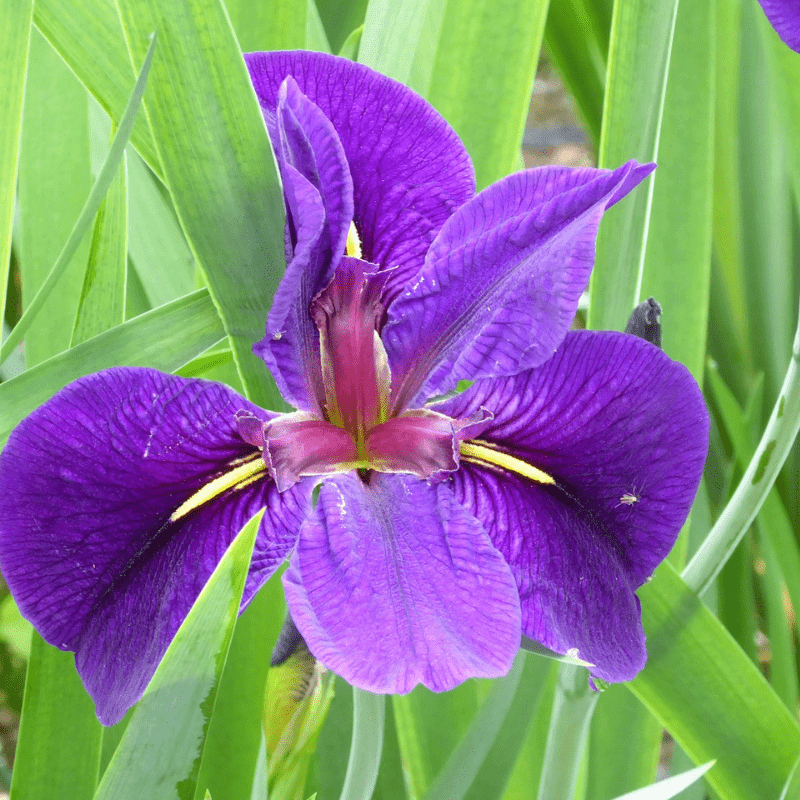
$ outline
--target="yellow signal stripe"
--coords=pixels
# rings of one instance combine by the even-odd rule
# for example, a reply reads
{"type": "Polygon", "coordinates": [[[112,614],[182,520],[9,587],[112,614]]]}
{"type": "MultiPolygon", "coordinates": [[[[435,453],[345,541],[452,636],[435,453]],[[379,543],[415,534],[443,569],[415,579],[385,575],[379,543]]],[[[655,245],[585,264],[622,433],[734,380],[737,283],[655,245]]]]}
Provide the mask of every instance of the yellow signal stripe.
{"type": "Polygon", "coordinates": [[[461,455],[468,461],[490,464],[520,475],[538,483],[544,484],[555,485],[555,479],[550,475],[520,459],[496,449],[488,443],[477,441],[465,441],[460,444],[461,455]]]}
{"type": "Polygon", "coordinates": [[[170,517],[170,522],[175,522],[230,489],[239,490],[260,479],[267,469],[267,465],[259,453],[247,461],[211,481],[196,492],[175,510],[170,517]]]}

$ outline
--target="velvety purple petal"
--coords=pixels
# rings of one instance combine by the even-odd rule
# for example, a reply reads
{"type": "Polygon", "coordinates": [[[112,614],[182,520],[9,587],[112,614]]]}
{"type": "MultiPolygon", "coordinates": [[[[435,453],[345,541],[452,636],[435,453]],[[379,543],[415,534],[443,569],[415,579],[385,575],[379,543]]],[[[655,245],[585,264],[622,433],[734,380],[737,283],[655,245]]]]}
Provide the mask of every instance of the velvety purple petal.
{"type": "Polygon", "coordinates": [[[321,384],[317,331],[307,312],[312,300],[331,280],[342,253],[353,216],[353,189],[349,169],[341,143],[332,125],[323,112],[300,91],[290,76],[283,83],[278,92],[276,109],[269,112],[268,125],[283,183],[287,210],[287,271],[276,294],[268,319],[265,339],[256,345],[255,352],[264,358],[288,400],[302,409],[320,413],[321,384]]]}
{"type": "Polygon", "coordinates": [[[324,112],[340,137],[353,179],[355,212],[354,220],[362,242],[362,258],[382,266],[400,266],[388,287],[401,286],[422,267],[425,253],[446,219],[475,193],[474,173],[467,152],[451,127],[427,102],[403,85],[352,61],[323,54],[298,51],[248,54],[244,56],[261,105],[267,114],[274,113],[280,85],[291,74],[302,92],[324,112]]]}
{"type": "Polygon", "coordinates": [[[542,366],[510,378],[476,382],[467,392],[434,407],[441,412],[454,417],[468,416],[483,408],[494,415],[478,434],[471,430],[472,437],[490,442],[550,474],[599,519],[604,529],[611,531],[623,557],[623,566],[633,586],[641,585],[668,553],[690,510],[708,450],[708,415],[699,387],[685,368],[642,339],[615,332],[571,331],[553,357],[542,366]]]}
{"type": "Polygon", "coordinates": [[[73,382],[17,426],[0,457],[0,565],[21,611],[51,644],[76,652],[76,665],[105,725],[116,722],[141,695],[174,634],[233,537],[250,517],[266,505],[243,602],[247,602],[289,552],[309,508],[311,486],[305,483],[279,495],[264,469],[250,467],[263,464],[260,452],[237,434],[236,411],[267,421],[272,416],[220,384],[189,380],[144,369],[112,369],[73,382]],[[237,468],[240,481],[191,510],[186,503],[204,486],[237,468]]]}
{"type": "Polygon", "coordinates": [[[382,333],[393,376],[393,412],[452,389],[458,380],[510,375],[545,362],[559,345],[571,323],[594,264],[596,234],[604,211],[653,171],[653,165],[638,166],[632,161],[615,171],[548,167],[516,173],[491,186],[458,210],[443,227],[427,256],[424,268],[389,309],[388,322],[382,333]]]}
{"type": "Polygon", "coordinates": [[[418,683],[441,692],[470,677],[495,677],[508,672],[520,642],[518,594],[509,568],[490,542],[481,524],[457,503],[448,489],[412,477],[373,473],[368,485],[352,474],[325,480],[315,514],[302,526],[298,545],[283,578],[290,612],[313,654],[326,666],[355,686],[374,692],[408,692],[418,683]]]}
{"type": "Polygon", "coordinates": [[[253,345],[253,352],[264,359],[284,398],[297,408],[319,414],[321,401],[324,396],[320,367],[318,333],[308,311],[311,301],[320,288],[320,281],[324,280],[327,268],[319,243],[325,224],[324,208],[318,191],[290,165],[283,169],[283,187],[287,210],[287,222],[292,228],[291,241],[287,247],[287,265],[286,272],[276,293],[267,321],[265,338],[253,345]]]}
{"type": "Polygon", "coordinates": [[[708,415],[698,386],[685,368],[643,340],[616,332],[570,332],[554,356],[545,364],[514,377],[476,382],[467,392],[435,407],[450,416],[467,416],[481,409],[495,415],[470,435],[553,476],[558,486],[543,486],[499,466],[476,463],[462,453],[461,468],[452,478],[455,495],[481,520],[517,575],[523,607],[523,633],[562,653],[577,647],[581,658],[597,665],[592,674],[609,681],[631,678],[643,663],[643,639],[634,592],[669,552],[687,516],[700,479],[708,444],[708,415]]]}
{"type": "Polygon", "coordinates": [[[644,667],[646,655],[638,601],[609,533],[601,529],[571,498],[559,491],[531,483],[517,476],[478,466],[463,459],[461,468],[453,477],[453,489],[458,500],[483,522],[493,542],[509,563],[516,580],[520,595],[523,634],[562,654],[570,654],[594,665],[590,674],[610,682],[630,680],[644,667]]]}
{"type": "Polygon", "coordinates": [[[800,2],[796,0],[759,0],[768,19],[784,43],[794,51],[800,52],[800,2]]]}

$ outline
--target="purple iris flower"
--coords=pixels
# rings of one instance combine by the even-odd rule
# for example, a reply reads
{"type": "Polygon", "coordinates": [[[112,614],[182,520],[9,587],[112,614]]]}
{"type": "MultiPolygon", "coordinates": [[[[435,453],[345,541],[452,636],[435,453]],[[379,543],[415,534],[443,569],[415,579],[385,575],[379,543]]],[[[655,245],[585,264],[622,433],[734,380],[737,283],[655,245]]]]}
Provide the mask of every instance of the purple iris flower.
{"type": "Polygon", "coordinates": [[[356,63],[320,54],[281,52],[246,56],[282,177],[286,207],[286,272],[268,317],[265,338],[256,346],[295,413],[265,412],[223,385],[133,368],[110,369],[71,383],[17,426],[0,458],[0,564],[22,612],[50,643],[76,653],[76,665],[104,723],[114,723],[138,699],[189,609],[235,534],[252,515],[264,508],[242,606],[288,557],[284,584],[290,614],[317,660],[355,685],[374,692],[407,692],[418,683],[443,691],[468,678],[504,675],[519,648],[521,634],[593,664],[592,675],[609,682],[631,679],[647,657],[636,590],[666,555],[685,521],[699,481],[707,447],[708,418],[698,387],[685,368],[640,338],[615,332],[568,331],[593,265],[596,232],[603,213],[653,171],[631,162],[614,171],[549,167],[515,173],[476,195],[471,161],[455,133],[429,105],[409,89],[356,63]],[[467,391],[439,402],[462,380],[475,381],[467,391]]]}
{"type": "Polygon", "coordinates": [[[785,44],[794,51],[800,52],[800,0],[759,0],[764,11],[769,21],[785,44]]]}

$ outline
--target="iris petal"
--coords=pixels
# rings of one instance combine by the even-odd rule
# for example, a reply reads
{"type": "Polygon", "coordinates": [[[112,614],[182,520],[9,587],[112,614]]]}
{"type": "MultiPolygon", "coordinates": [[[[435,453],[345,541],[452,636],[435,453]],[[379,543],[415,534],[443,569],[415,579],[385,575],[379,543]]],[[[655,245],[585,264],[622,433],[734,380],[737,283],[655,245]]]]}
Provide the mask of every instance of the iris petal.
{"type": "Polygon", "coordinates": [[[569,328],[594,263],[596,233],[604,211],[648,175],[654,166],[629,163],[615,171],[553,167],[516,173],[484,190],[448,220],[430,249],[424,267],[390,308],[383,336],[393,376],[393,412],[453,389],[458,380],[509,375],[542,363],[551,356],[569,328]]]}
{"type": "Polygon", "coordinates": [[[469,433],[554,477],[558,487],[548,488],[495,465],[470,463],[462,454],[462,468],[452,477],[455,494],[486,527],[493,541],[515,570],[523,599],[524,633],[561,652],[574,647],[583,648],[580,657],[597,664],[596,675],[619,681],[622,667],[614,661],[617,644],[633,671],[640,625],[631,628],[633,592],[666,556],[689,512],[701,475],[708,442],[708,417],[699,389],[687,370],[645,341],[616,332],[569,332],[554,356],[542,366],[509,378],[480,381],[460,396],[435,406],[438,411],[459,418],[483,409],[493,415],[469,433]],[[592,640],[588,629],[605,630],[614,616],[621,614],[617,631],[605,631],[603,640],[592,640]],[[562,607],[566,595],[582,598],[581,605],[562,607]]]}
{"type": "Polygon", "coordinates": [[[0,457],[0,560],[4,575],[23,613],[50,643],[76,652],[76,665],[105,725],[118,721],[141,694],[187,612],[237,531],[261,508],[266,507],[243,600],[246,604],[286,555],[309,508],[310,487],[303,484],[280,496],[264,472],[241,467],[258,462],[261,453],[237,434],[235,413],[241,409],[263,420],[273,417],[222,385],[175,377],[144,369],[113,369],[74,382],[26,419],[13,433],[0,457]],[[198,493],[217,480],[215,496],[197,502],[198,493]],[[220,477],[239,469],[240,480],[232,482],[220,477]]]}
{"type": "Polygon", "coordinates": [[[253,348],[263,358],[274,375],[285,397],[298,408],[319,413],[322,393],[317,332],[307,312],[314,296],[329,283],[343,251],[353,214],[353,188],[348,164],[336,131],[320,109],[303,94],[291,78],[287,78],[279,89],[276,108],[269,115],[268,124],[283,183],[287,209],[287,270],[276,294],[267,322],[266,337],[253,348]]]}
{"type": "Polygon", "coordinates": [[[283,578],[290,612],[313,654],[326,666],[355,685],[373,692],[409,692],[418,682],[436,691],[448,690],[468,677],[495,677],[507,673],[519,645],[519,600],[510,570],[476,519],[455,502],[447,487],[435,487],[409,476],[373,474],[368,486],[351,474],[327,479],[321,491],[316,512],[302,528],[296,551],[283,578]]]}
{"type": "Polygon", "coordinates": [[[463,145],[448,123],[423,99],[403,85],[354,62],[319,53],[298,52],[250,53],[244,56],[260,103],[266,114],[274,113],[280,83],[291,74],[302,92],[321,109],[333,125],[341,141],[353,178],[355,223],[363,244],[362,258],[385,267],[399,267],[390,280],[388,288],[390,296],[422,267],[425,253],[446,219],[475,193],[474,169],[463,145]]]}

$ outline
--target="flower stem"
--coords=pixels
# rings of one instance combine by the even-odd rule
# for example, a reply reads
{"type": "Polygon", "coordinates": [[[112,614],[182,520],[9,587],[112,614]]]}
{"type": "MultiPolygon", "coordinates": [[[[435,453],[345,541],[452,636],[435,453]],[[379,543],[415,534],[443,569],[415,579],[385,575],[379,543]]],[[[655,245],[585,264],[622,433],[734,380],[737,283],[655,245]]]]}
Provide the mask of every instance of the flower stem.
{"type": "Polygon", "coordinates": [[[385,698],[353,687],[353,728],[351,748],[344,784],[339,800],[370,800],[376,784],[381,757],[384,733],[385,698]]]}
{"type": "Polygon", "coordinates": [[[709,587],[757,515],[790,451],[800,428],[800,320],[794,338],[792,357],[779,396],[758,446],[735,492],[698,551],[682,573],[683,580],[701,596],[709,587]]]}
{"type": "Polygon", "coordinates": [[[574,794],[592,717],[600,693],[590,690],[586,668],[565,663],[560,666],[538,793],[538,800],[572,800],[574,794]]]}

